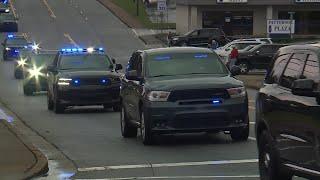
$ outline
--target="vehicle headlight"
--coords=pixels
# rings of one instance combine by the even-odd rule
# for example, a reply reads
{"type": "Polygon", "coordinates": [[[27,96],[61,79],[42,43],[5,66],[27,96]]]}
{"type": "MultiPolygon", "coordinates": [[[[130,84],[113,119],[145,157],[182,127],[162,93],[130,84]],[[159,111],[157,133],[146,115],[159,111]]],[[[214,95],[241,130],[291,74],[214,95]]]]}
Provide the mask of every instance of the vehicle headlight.
{"type": "Polygon", "coordinates": [[[170,94],[170,92],[162,91],[150,91],[147,95],[147,97],[149,101],[158,102],[162,102],[167,101],[170,94]]]}
{"type": "Polygon", "coordinates": [[[73,80],[70,78],[59,78],[58,81],[58,85],[61,86],[69,86],[71,81],[73,80]]]}
{"type": "Polygon", "coordinates": [[[20,59],[18,62],[17,60],[18,66],[25,66],[26,64],[26,60],[24,59],[20,59]]]}
{"type": "Polygon", "coordinates": [[[39,67],[41,68],[34,67],[28,70],[29,74],[30,72],[30,77],[40,77],[38,76],[42,75],[41,70],[43,68],[39,67]]]}
{"type": "Polygon", "coordinates": [[[171,40],[176,41],[178,40],[178,38],[174,38],[171,40]]]}
{"type": "Polygon", "coordinates": [[[4,48],[8,51],[12,49],[8,47],[4,48]]]}
{"type": "Polygon", "coordinates": [[[246,89],[243,87],[239,87],[237,88],[233,88],[227,89],[228,93],[229,94],[231,98],[235,98],[242,97],[246,96],[246,89]]]}

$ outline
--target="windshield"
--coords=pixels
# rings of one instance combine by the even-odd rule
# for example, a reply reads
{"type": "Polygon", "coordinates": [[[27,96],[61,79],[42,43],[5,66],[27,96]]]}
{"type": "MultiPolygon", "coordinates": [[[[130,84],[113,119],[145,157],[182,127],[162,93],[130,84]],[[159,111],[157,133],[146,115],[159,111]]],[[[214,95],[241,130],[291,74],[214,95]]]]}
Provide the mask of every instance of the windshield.
{"type": "Polygon", "coordinates": [[[75,54],[77,55],[72,55],[62,56],[60,60],[60,69],[64,70],[69,69],[110,69],[110,65],[111,65],[109,58],[105,55],[95,54],[87,54],[83,55],[75,54]]]}
{"type": "Polygon", "coordinates": [[[212,74],[227,75],[228,71],[219,58],[216,54],[212,53],[179,53],[177,54],[170,54],[152,55],[147,58],[147,76],[151,77],[162,76],[188,75],[191,74],[212,74]]]}
{"type": "Polygon", "coordinates": [[[46,66],[50,64],[52,64],[53,61],[56,55],[54,54],[40,54],[38,55],[30,55],[32,56],[28,59],[27,63],[30,64],[38,66],[46,66]]]}
{"type": "Polygon", "coordinates": [[[26,39],[24,38],[14,38],[10,39],[7,39],[7,45],[10,45],[8,46],[13,45],[27,45],[28,43],[26,39]]]}

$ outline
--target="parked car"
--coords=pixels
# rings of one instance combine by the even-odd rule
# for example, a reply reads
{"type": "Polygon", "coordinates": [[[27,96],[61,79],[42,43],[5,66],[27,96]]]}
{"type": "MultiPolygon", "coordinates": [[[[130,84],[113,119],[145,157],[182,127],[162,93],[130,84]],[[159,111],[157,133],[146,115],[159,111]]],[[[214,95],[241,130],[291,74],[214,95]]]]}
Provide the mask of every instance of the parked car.
{"type": "Polygon", "coordinates": [[[285,47],[280,49],[275,56],[268,71],[265,81],[265,86],[261,88],[257,96],[256,103],[256,134],[259,153],[259,162],[260,176],[262,180],[285,180],[292,179],[293,175],[303,177],[314,180],[320,179],[320,83],[320,70],[319,66],[320,62],[320,44],[316,45],[297,45],[285,47]]]}
{"type": "Polygon", "coordinates": [[[237,60],[236,65],[240,67],[242,75],[243,74],[247,74],[250,70],[255,69],[266,69],[268,68],[273,57],[278,50],[280,48],[286,45],[278,44],[261,44],[254,47],[248,51],[241,51],[239,52],[239,56],[237,60]]]}
{"type": "Polygon", "coordinates": [[[249,131],[248,108],[248,100],[246,90],[242,82],[234,78],[233,75],[239,74],[240,70],[235,65],[231,74],[226,67],[219,59],[218,55],[207,48],[182,47],[164,48],[141,51],[134,52],[129,61],[125,75],[122,80],[120,93],[121,101],[121,131],[124,138],[137,137],[137,129],[140,128],[143,143],[147,145],[154,143],[154,135],[165,134],[181,133],[204,132],[211,132],[230,131],[231,138],[236,141],[244,141],[248,139],[249,131]]]}
{"type": "Polygon", "coordinates": [[[0,32],[18,32],[18,19],[11,13],[2,13],[0,16],[0,32]]]}
{"type": "Polygon", "coordinates": [[[226,63],[228,60],[229,55],[234,46],[235,47],[239,50],[242,50],[249,46],[253,45],[257,45],[264,44],[263,42],[247,41],[232,41],[224,46],[219,48],[216,50],[215,51],[221,58],[224,63],[226,63]]]}
{"type": "Polygon", "coordinates": [[[213,39],[217,41],[219,45],[219,46],[223,46],[229,42],[231,41],[226,38],[226,36],[222,29],[216,28],[206,28],[202,29],[197,29],[189,32],[184,35],[180,36],[173,36],[169,42],[169,46],[189,46],[204,47],[208,47],[208,45],[209,39],[213,39]]]}
{"type": "Polygon", "coordinates": [[[269,44],[273,44],[273,42],[271,38],[251,38],[247,39],[238,39],[234,41],[251,41],[265,43],[269,44]]]}

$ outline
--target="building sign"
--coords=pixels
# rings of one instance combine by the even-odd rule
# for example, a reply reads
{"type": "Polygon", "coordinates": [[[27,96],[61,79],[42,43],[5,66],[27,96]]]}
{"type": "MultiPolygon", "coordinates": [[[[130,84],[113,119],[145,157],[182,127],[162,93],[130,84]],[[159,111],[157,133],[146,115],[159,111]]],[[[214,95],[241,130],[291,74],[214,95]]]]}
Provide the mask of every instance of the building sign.
{"type": "Polygon", "coordinates": [[[157,8],[158,12],[166,12],[167,10],[167,4],[166,0],[158,0],[157,3],[157,8]]]}
{"type": "Polygon", "coordinates": [[[294,34],[295,32],[295,21],[293,20],[268,20],[267,23],[267,30],[268,34],[294,34]]]}
{"type": "Polygon", "coordinates": [[[249,1],[247,0],[217,0],[217,3],[246,3],[249,1]]]}
{"type": "Polygon", "coordinates": [[[295,0],[296,3],[320,3],[320,0],[295,0]]]}

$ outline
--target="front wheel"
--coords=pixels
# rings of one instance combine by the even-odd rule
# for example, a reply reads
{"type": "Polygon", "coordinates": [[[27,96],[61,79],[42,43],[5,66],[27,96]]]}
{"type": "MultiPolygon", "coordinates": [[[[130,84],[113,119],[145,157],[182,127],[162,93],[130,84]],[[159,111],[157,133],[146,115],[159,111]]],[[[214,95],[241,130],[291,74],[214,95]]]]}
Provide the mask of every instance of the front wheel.
{"type": "Polygon", "coordinates": [[[145,115],[143,111],[141,111],[140,114],[140,129],[142,141],[144,145],[150,145],[154,144],[154,136],[152,132],[150,120],[145,118],[145,115]]]}
{"type": "Polygon", "coordinates": [[[125,138],[136,137],[137,135],[137,127],[134,126],[129,123],[129,119],[127,117],[125,109],[122,105],[121,108],[120,119],[121,125],[120,123],[121,127],[121,132],[123,137],[125,138]]]}
{"type": "Polygon", "coordinates": [[[258,143],[259,155],[259,166],[260,176],[261,180],[292,180],[293,175],[287,172],[285,172],[280,168],[280,164],[278,158],[271,135],[266,131],[263,131],[260,136],[258,143]]]}
{"type": "Polygon", "coordinates": [[[34,88],[30,87],[31,86],[24,85],[23,87],[24,95],[28,96],[32,96],[35,91],[34,88]]]}
{"type": "Polygon", "coordinates": [[[51,97],[49,91],[47,94],[47,106],[48,110],[53,110],[54,108],[54,104],[51,97]]]}
{"type": "Polygon", "coordinates": [[[58,98],[56,97],[54,101],[53,107],[54,105],[53,109],[56,114],[60,114],[64,112],[65,108],[65,106],[60,103],[58,98]]]}
{"type": "Polygon", "coordinates": [[[15,70],[14,73],[15,80],[16,79],[23,79],[23,72],[19,70],[15,70]]]}
{"type": "Polygon", "coordinates": [[[249,123],[249,119],[247,117],[246,120],[247,124],[248,122],[247,126],[233,129],[230,134],[232,139],[235,141],[247,141],[249,136],[249,129],[250,131],[249,125],[250,127],[249,123]]]}

